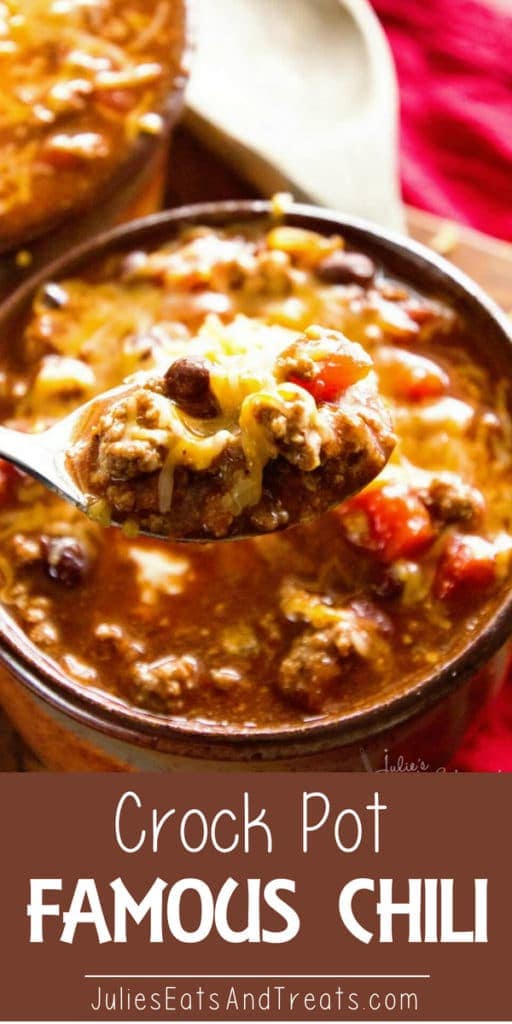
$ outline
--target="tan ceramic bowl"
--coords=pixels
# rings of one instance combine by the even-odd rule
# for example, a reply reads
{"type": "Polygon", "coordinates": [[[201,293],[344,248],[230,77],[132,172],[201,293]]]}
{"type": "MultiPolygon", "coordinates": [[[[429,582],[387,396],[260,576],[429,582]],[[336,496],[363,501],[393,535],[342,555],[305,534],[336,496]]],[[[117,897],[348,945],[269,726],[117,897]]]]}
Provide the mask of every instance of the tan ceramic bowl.
{"type": "MultiPolygon", "coordinates": [[[[366,711],[357,708],[338,720],[264,732],[191,723],[183,724],[125,704],[104,693],[84,687],[62,672],[29,642],[4,609],[0,609],[0,658],[4,665],[0,677],[0,701],[25,740],[48,768],[62,770],[292,770],[339,770],[382,769],[397,763],[398,758],[434,769],[445,767],[478,709],[505,677],[505,645],[512,629],[512,595],[498,597],[485,624],[455,656],[404,693],[398,679],[396,695],[366,711]]],[[[512,340],[510,322],[473,282],[441,258],[408,239],[386,233],[373,226],[305,206],[295,206],[287,222],[329,234],[338,231],[351,243],[369,252],[390,271],[424,291],[434,293],[455,305],[474,325],[475,343],[485,347],[485,359],[496,375],[512,377],[512,340]]],[[[0,330],[14,335],[40,283],[79,272],[93,259],[110,252],[164,243],[185,223],[224,224],[241,220],[257,221],[268,214],[269,204],[258,201],[207,204],[167,212],[124,226],[83,245],[33,278],[0,309],[0,330]]]]}

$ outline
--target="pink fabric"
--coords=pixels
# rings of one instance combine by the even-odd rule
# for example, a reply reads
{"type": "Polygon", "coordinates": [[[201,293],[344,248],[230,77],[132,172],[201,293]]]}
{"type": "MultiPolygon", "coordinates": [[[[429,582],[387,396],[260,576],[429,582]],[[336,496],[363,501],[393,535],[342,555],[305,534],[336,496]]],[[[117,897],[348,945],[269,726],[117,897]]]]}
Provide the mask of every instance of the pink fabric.
{"type": "Polygon", "coordinates": [[[394,54],[400,85],[402,116],[401,170],[404,197],[407,202],[505,239],[512,240],[512,7],[505,10],[477,0],[372,0],[385,28],[394,54]]]}
{"type": "MultiPolygon", "coordinates": [[[[397,67],[401,99],[401,169],[403,193],[406,202],[512,241],[512,11],[475,0],[372,0],[388,35],[397,67]]],[[[453,769],[469,771],[512,771],[512,671],[503,691],[484,712],[453,761],[453,769]]]]}
{"type": "Polygon", "coordinates": [[[452,767],[461,771],[500,772],[512,772],[512,683],[510,679],[499,696],[480,717],[455,758],[452,767]]]}

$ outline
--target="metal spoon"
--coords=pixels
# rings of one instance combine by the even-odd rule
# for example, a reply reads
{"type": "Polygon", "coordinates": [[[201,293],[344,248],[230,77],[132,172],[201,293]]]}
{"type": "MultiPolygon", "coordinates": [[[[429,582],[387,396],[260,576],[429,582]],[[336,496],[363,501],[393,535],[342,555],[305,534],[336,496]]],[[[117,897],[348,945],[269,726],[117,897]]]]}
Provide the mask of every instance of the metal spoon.
{"type": "MultiPolygon", "coordinates": [[[[92,495],[85,492],[80,488],[67,468],[67,460],[71,447],[76,444],[87,420],[88,413],[94,411],[98,404],[98,395],[80,406],[49,429],[38,433],[27,433],[0,426],[0,458],[12,464],[85,514],[89,514],[92,495]]],[[[127,393],[126,383],[101,394],[100,398],[103,403],[127,393]]],[[[171,538],[166,534],[160,534],[140,529],[140,534],[169,541],[171,538]]],[[[112,519],[110,525],[121,527],[123,524],[112,519]]],[[[194,540],[194,538],[184,538],[183,540],[194,540]]]]}
{"type": "Polygon", "coordinates": [[[76,411],[52,428],[38,434],[28,433],[0,427],[0,458],[9,462],[41,483],[59,496],[77,507],[80,511],[85,512],[87,508],[87,496],[79,489],[66,468],[65,462],[67,447],[71,440],[77,421],[76,411]]]}
{"type": "MultiPolygon", "coordinates": [[[[126,395],[137,386],[135,382],[126,382],[89,400],[47,430],[36,433],[28,433],[0,426],[0,458],[12,464],[94,520],[92,506],[97,502],[98,496],[82,489],[66,465],[74,460],[83,444],[87,445],[89,440],[89,428],[97,419],[98,403],[103,407],[126,395]]],[[[169,532],[162,533],[139,526],[139,534],[162,540],[195,543],[203,543],[208,540],[217,542],[248,538],[266,532],[257,530],[222,537],[197,535],[187,536],[176,536],[169,532]]],[[[112,518],[105,525],[123,528],[123,522],[112,518]]],[[[326,503],[324,512],[344,499],[338,497],[335,502],[326,503]]],[[[289,524],[294,525],[306,521],[307,517],[301,517],[289,524]]],[[[370,481],[366,480],[359,485],[363,486],[370,481]]]]}
{"type": "MultiPolygon", "coordinates": [[[[66,467],[66,459],[71,445],[75,442],[79,425],[85,420],[88,410],[97,405],[98,399],[94,398],[80,406],[49,429],[38,433],[27,433],[0,426],[0,458],[9,462],[41,483],[60,497],[74,505],[82,512],[87,512],[90,497],[80,489],[66,467]]],[[[103,394],[101,399],[113,397],[125,391],[126,387],[122,385],[103,394]]]]}

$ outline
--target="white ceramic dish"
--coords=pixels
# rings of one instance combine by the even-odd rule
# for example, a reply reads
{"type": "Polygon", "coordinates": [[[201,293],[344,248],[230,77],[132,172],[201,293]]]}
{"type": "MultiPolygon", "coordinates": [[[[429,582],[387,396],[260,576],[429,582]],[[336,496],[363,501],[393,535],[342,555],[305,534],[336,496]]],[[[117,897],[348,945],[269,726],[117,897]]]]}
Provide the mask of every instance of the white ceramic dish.
{"type": "Polygon", "coordinates": [[[393,63],[383,31],[365,0],[196,0],[196,52],[188,97],[188,121],[193,130],[265,194],[287,188],[298,198],[307,198],[339,210],[345,214],[365,217],[387,227],[403,230],[404,222],[398,187],[397,158],[397,91],[393,63]]]}

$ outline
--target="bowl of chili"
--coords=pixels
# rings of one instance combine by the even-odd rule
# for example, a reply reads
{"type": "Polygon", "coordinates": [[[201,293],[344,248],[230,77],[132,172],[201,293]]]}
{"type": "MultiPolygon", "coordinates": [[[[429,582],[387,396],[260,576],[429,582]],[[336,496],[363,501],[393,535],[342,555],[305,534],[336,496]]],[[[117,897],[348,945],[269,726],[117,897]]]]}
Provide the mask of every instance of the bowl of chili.
{"type": "MultiPolygon", "coordinates": [[[[509,321],[470,279],[425,247],[362,222],[302,205],[279,211],[272,204],[258,201],[207,204],[166,212],[104,234],[37,274],[3,305],[0,318],[5,384],[1,419],[19,429],[40,430],[84,400],[142,369],[169,364],[191,339],[244,333],[249,320],[298,334],[315,324],[363,345],[371,359],[398,438],[396,450],[374,482],[336,509],[295,528],[245,540],[189,546],[147,539],[92,523],[3,466],[0,518],[1,654],[0,700],[22,734],[48,767],[64,770],[207,769],[303,770],[380,768],[399,757],[437,769],[445,766],[476,711],[503,680],[512,618],[510,505],[512,450],[511,406],[512,348],[509,321]]],[[[311,384],[301,367],[291,367],[294,384],[321,402],[332,400],[332,371],[321,367],[311,384]]],[[[231,376],[230,397],[242,385],[231,376]]]]}

